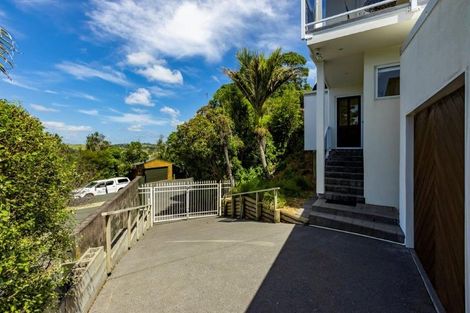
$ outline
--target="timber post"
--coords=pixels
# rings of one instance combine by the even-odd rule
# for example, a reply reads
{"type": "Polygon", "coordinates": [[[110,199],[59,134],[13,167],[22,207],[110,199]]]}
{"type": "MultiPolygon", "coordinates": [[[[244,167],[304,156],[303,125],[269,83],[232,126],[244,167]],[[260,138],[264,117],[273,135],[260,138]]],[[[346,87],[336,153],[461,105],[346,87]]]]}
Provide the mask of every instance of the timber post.
{"type": "Polygon", "coordinates": [[[110,273],[112,268],[112,263],[111,256],[112,252],[111,247],[111,226],[112,216],[106,216],[105,219],[106,228],[105,232],[106,242],[106,262],[107,272],[110,273]]]}

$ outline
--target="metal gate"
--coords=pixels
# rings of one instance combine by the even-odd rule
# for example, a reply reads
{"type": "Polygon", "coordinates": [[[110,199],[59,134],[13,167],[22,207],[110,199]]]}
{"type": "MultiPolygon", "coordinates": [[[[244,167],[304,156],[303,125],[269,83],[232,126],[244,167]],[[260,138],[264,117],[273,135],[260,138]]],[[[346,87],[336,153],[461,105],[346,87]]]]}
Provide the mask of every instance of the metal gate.
{"type": "Polygon", "coordinates": [[[180,182],[167,182],[146,184],[140,188],[143,198],[142,200],[144,204],[151,204],[153,219],[154,223],[220,215],[221,213],[221,201],[225,194],[230,191],[230,182],[202,181],[186,181],[188,180],[180,182]]]}

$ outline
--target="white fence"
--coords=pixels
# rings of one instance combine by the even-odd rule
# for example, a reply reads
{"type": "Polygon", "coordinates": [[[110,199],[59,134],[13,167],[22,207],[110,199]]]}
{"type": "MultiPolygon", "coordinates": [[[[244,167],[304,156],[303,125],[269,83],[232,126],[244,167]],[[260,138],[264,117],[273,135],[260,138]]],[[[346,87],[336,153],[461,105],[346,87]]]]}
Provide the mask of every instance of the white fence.
{"type": "Polygon", "coordinates": [[[175,182],[168,182],[156,184],[145,184],[140,188],[141,200],[143,205],[151,205],[151,214],[155,223],[162,222],[221,215],[221,202],[223,198],[230,190],[230,182],[202,181],[177,181],[175,182]]]}

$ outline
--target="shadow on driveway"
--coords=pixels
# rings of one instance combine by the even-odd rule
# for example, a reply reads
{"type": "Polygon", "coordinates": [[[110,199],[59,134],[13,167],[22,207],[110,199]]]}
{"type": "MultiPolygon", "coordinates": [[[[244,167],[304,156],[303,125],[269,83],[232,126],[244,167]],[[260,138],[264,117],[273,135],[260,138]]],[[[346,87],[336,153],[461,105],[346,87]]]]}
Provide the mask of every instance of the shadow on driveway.
{"type": "Polygon", "coordinates": [[[385,312],[393,313],[416,312],[435,312],[434,308],[408,249],[402,246],[386,242],[309,226],[295,226],[251,303],[247,312],[385,312]]]}

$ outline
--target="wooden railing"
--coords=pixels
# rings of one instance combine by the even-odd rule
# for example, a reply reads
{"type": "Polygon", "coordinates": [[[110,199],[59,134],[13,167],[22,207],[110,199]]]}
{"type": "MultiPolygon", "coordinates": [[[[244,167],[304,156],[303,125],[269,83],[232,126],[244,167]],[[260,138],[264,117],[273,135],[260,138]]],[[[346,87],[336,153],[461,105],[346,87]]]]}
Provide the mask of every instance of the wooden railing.
{"type": "Polygon", "coordinates": [[[274,188],[264,189],[246,192],[236,193],[229,195],[231,199],[231,210],[230,214],[233,218],[237,217],[244,218],[248,214],[251,219],[259,220],[263,218],[271,219],[271,213],[268,218],[264,205],[264,194],[272,192],[273,194],[272,222],[279,223],[280,221],[280,211],[278,208],[278,191],[280,190],[279,186],[274,188]],[[254,199],[249,196],[254,194],[254,199]],[[246,211],[247,207],[253,210],[247,210],[246,211]]]}
{"type": "Polygon", "coordinates": [[[134,240],[138,241],[149,228],[153,226],[153,222],[151,216],[151,204],[113,211],[105,212],[101,214],[105,219],[105,239],[106,261],[106,266],[108,274],[111,273],[112,269],[122,255],[123,253],[124,239],[127,243],[127,249],[130,249],[134,240]],[[127,224],[127,228],[115,235],[115,238],[112,237],[112,221],[114,216],[126,214],[127,224]]]}

